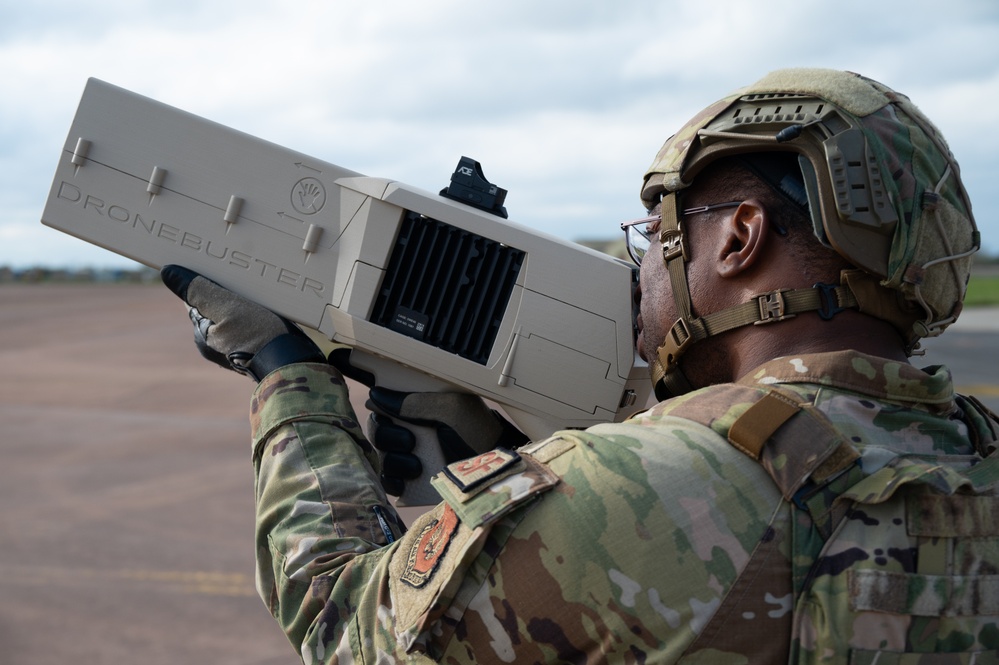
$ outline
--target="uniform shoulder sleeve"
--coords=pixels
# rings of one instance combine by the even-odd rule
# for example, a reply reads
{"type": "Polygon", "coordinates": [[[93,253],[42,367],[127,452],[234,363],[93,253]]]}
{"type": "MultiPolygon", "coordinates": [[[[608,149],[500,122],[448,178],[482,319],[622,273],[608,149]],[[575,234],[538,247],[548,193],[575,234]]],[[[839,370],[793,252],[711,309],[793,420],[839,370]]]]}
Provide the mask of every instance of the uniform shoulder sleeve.
{"type": "Polygon", "coordinates": [[[549,444],[533,446],[527,450],[515,451],[499,448],[450,465],[432,481],[444,501],[414,523],[395,551],[389,564],[389,585],[398,643],[405,651],[434,651],[434,644],[446,644],[456,624],[441,619],[461,615],[482,582],[481,578],[511,533],[539,496],[557,485],[560,478],[545,465],[546,456],[535,457],[527,451],[566,449],[574,444],[556,439],[549,444]]]}

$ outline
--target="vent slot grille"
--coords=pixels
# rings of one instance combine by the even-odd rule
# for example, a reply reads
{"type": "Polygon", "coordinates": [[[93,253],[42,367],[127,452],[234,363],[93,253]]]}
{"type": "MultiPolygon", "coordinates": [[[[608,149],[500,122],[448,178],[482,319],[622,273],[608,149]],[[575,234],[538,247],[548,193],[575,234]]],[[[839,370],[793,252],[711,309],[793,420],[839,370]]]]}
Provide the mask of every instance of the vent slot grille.
{"type": "Polygon", "coordinates": [[[525,256],[524,252],[409,211],[404,219],[370,319],[373,323],[396,331],[483,365],[487,362],[525,256]]]}

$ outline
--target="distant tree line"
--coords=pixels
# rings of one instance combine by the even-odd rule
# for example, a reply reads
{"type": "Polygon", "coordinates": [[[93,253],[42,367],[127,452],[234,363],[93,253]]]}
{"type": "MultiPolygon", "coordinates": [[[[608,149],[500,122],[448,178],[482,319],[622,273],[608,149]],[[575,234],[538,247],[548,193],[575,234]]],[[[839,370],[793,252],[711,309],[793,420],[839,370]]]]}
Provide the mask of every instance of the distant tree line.
{"type": "MultiPolygon", "coordinates": [[[[159,271],[143,266],[131,269],[115,268],[62,268],[44,267],[14,268],[7,266],[0,266],[0,284],[15,283],[160,283],[159,271]]],[[[626,256],[623,241],[589,240],[580,240],[580,244],[626,260],[626,256]]],[[[999,256],[980,253],[975,256],[974,272],[986,275],[999,275],[999,256]]]]}
{"type": "Polygon", "coordinates": [[[143,266],[133,269],[111,268],[58,268],[46,267],[12,268],[8,266],[0,266],[0,284],[11,283],[118,283],[159,283],[159,271],[143,266]]]}

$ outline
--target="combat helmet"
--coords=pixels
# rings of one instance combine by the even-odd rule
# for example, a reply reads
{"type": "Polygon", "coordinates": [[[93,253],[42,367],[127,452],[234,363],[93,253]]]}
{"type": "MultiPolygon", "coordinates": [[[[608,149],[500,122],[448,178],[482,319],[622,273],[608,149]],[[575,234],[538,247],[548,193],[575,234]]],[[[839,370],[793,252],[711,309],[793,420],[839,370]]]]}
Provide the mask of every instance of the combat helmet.
{"type": "Polygon", "coordinates": [[[822,69],[789,69],[776,71],[704,109],[665,143],[645,175],[640,197],[648,210],[662,203],[661,243],[680,317],[650,363],[657,395],[661,398],[690,390],[676,362],[691,343],[742,325],[779,321],[800,312],[816,311],[826,319],[847,306],[891,322],[905,341],[907,353],[911,354],[921,338],[938,335],[959,316],[974,255],[981,242],[958,165],[939,131],[906,96],[856,73],[822,69]],[[709,164],[721,158],[788,152],[796,157],[815,237],[857,268],[842,272],[840,285],[818,285],[810,289],[791,289],[762,294],[742,305],[704,317],[693,317],[684,266],[687,255],[675,198],[709,164]]]}

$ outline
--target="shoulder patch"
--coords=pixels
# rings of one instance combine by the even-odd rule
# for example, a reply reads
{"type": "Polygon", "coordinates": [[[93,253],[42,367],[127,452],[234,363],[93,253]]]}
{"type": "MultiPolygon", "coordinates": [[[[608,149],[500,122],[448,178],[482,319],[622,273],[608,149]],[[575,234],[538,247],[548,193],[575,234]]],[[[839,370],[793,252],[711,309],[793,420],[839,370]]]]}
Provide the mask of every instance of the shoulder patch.
{"type": "Polygon", "coordinates": [[[400,577],[403,581],[413,587],[418,588],[423,586],[431,579],[447,549],[458,526],[458,519],[456,514],[450,506],[445,504],[441,517],[426,525],[423,530],[420,537],[411,547],[405,567],[400,577]]]}
{"type": "Polygon", "coordinates": [[[396,548],[390,556],[388,563],[388,584],[396,636],[401,647],[408,652],[420,641],[426,639],[426,633],[453,604],[455,592],[462,583],[469,558],[474,556],[481,543],[473,538],[474,532],[461,522],[455,511],[445,504],[440,505],[418,517],[408,532],[392,546],[396,548]]]}
{"type": "Polygon", "coordinates": [[[395,614],[395,633],[400,645],[408,652],[425,643],[445,644],[457,625],[452,619],[462,616],[506,540],[542,494],[561,482],[556,474],[531,456],[502,449],[498,449],[453,464],[431,480],[444,501],[417,519],[407,533],[394,546],[388,565],[392,610],[395,614]]]}
{"type": "Polygon", "coordinates": [[[450,464],[444,469],[444,473],[458,488],[462,493],[468,493],[490,480],[500,477],[504,472],[509,470],[521,460],[519,453],[502,448],[496,448],[471,458],[450,464]]]}

